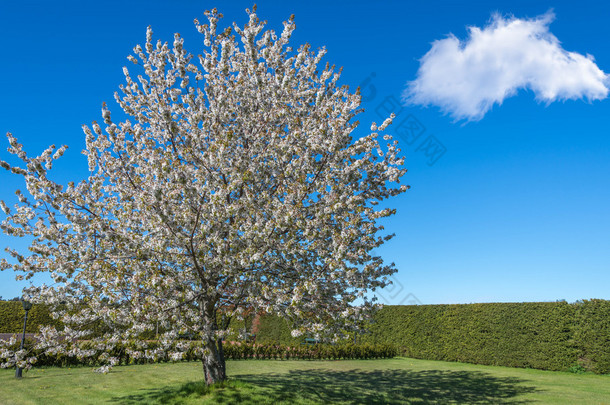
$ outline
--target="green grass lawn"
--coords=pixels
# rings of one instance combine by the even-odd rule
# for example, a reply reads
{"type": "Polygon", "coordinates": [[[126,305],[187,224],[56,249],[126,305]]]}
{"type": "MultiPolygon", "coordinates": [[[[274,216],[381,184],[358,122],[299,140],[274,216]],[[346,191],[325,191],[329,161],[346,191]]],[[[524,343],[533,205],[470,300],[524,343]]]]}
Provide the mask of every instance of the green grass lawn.
{"type": "Polygon", "coordinates": [[[89,368],[62,369],[58,368],[34,369],[26,373],[21,381],[14,379],[14,370],[0,370],[0,404],[134,404],[138,403],[187,404],[195,403],[248,404],[325,404],[332,403],[359,404],[452,403],[475,404],[610,404],[610,376],[556,372],[397,358],[388,360],[332,361],[280,361],[268,360],[228,361],[227,366],[230,382],[209,392],[202,383],[202,369],[200,363],[161,364],[117,367],[107,375],[94,374],[89,368]]]}

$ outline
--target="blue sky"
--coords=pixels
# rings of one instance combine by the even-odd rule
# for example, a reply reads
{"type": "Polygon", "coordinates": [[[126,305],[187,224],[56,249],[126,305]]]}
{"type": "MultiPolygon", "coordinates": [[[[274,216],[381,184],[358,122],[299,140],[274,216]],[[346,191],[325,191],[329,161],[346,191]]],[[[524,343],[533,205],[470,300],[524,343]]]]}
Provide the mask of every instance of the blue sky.
{"type": "MultiPolygon", "coordinates": [[[[350,1],[346,2],[314,1],[298,3],[258,1],[258,15],[279,31],[282,21],[295,13],[297,28],[291,43],[296,46],[305,42],[329,49],[325,60],[345,68],[341,82],[353,88],[362,85],[366,112],[360,116],[359,136],[365,133],[372,121],[382,122],[377,113],[392,107],[399,114],[390,132],[398,134],[409,171],[404,180],[413,188],[393,202],[399,213],[384,223],[397,236],[378,252],[398,268],[394,290],[383,292],[381,301],[390,304],[420,302],[426,304],[488,302],[555,301],[610,297],[610,136],[610,101],[589,82],[582,84],[588,73],[576,68],[569,96],[590,95],[583,100],[558,100],[542,96],[544,90],[564,85],[561,68],[555,81],[545,61],[528,67],[512,65],[513,56],[502,54],[502,47],[491,46],[492,57],[475,58],[480,55],[467,27],[487,28],[495,12],[508,24],[513,16],[526,22],[552,12],[555,18],[545,26],[559,42],[556,49],[579,53],[603,72],[610,72],[609,24],[610,4],[590,1],[568,2],[485,1],[455,2],[350,1]],[[445,80],[442,86],[426,86],[418,103],[400,105],[406,86],[424,72],[419,60],[431,50],[433,41],[446,40],[451,33],[460,42],[456,52],[473,49],[476,63],[461,68],[433,78],[432,84],[445,80]],[[441,94],[445,85],[469,83],[475,99],[499,81],[493,75],[482,80],[476,71],[490,61],[501,61],[515,93],[479,116],[460,116],[460,107],[469,100],[441,94]]],[[[146,26],[151,25],[157,38],[171,41],[173,32],[180,32],[190,53],[200,53],[202,42],[191,21],[203,17],[203,10],[217,7],[225,16],[225,23],[246,21],[245,9],[250,2],[168,1],[110,1],[102,2],[1,2],[0,7],[0,47],[3,51],[1,69],[0,132],[12,131],[32,154],[51,144],[71,146],[54,170],[57,179],[79,178],[88,174],[81,125],[99,119],[102,101],[117,111],[112,94],[123,81],[122,70],[134,45],[144,42],[146,26]]],[[[11,203],[15,189],[24,187],[7,172],[0,172],[0,198],[11,203]]],[[[0,297],[18,296],[23,286],[14,281],[14,275],[7,271],[0,273],[0,297]]],[[[26,246],[21,242],[0,235],[0,246],[26,246]]],[[[8,159],[6,140],[1,140],[0,159],[8,159]]],[[[543,59],[540,53],[516,42],[516,47],[543,59]]]]}

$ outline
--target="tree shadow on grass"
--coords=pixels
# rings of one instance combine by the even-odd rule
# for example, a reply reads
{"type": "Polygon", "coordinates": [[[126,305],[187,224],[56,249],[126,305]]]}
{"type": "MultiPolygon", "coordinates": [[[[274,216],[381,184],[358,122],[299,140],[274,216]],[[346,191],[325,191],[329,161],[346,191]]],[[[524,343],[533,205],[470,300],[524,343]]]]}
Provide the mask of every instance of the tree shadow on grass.
{"type": "Polygon", "coordinates": [[[481,372],[429,370],[416,372],[407,370],[353,371],[343,372],[306,370],[308,371],[295,371],[281,375],[251,375],[235,376],[242,381],[251,383],[257,386],[271,389],[278,387],[272,393],[278,401],[290,401],[300,396],[308,400],[323,403],[333,403],[340,402],[358,404],[449,403],[488,404],[521,404],[525,402],[516,397],[536,391],[535,387],[522,385],[526,381],[510,377],[500,378],[481,372]]]}
{"type": "Polygon", "coordinates": [[[210,393],[202,382],[190,382],[178,387],[162,387],[123,397],[113,398],[113,402],[125,404],[144,403],[180,403],[188,397],[207,395],[211,395],[215,403],[228,404],[293,403],[300,402],[315,403],[375,404],[441,403],[478,404],[523,404],[532,402],[517,398],[522,395],[538,391],[535,387],[525,385],[526,380],[510,377],[499,378],[482,372],[429,370],[416,372],[403,370],[364,371],[356,370],[343,372],[324,370],[299,370],[281,374],[270,373],[254,375],[250,374],[233,376],[239,381],[246,384],[231,383],[210,393]]]}
{"type": "Polygon", "coordinates": [[[215,398],[220,398],[220,403],[227,401],[226,403],[260,403],[264,397],[257,393],[253,395],[243,392],[243,388],[248,385],[233,381],[229,381],[210,390],[202,380],[198,382],[189,382],[179,386],[169,386],[152,389],[142,389],[140,393],[112,398],[109,402],[119,404],[181,404],[193,399],[202,398],[207,395],[216,402],[215,398]]]}

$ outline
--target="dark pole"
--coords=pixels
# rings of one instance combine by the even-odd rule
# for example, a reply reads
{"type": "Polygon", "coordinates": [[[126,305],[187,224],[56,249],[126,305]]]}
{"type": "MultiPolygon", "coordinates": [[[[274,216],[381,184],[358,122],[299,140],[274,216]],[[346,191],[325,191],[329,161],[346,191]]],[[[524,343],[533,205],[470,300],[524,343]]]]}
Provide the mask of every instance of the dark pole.
{"type": "MultiPolygon", "coordinates": [[[[25,311],[24,323],[22,339],[20,347],[20,351],[22,351],[24,347],[25,340],[26,328],[27,323],[28,313],[31,308],[32,304],[31,303],[26,301],[22,301],[22,304],[25,311]]],[[[22,378],[22,370],[21,368],[17,366],[16,369],[15,377],[18,378],[22,378]]]]}

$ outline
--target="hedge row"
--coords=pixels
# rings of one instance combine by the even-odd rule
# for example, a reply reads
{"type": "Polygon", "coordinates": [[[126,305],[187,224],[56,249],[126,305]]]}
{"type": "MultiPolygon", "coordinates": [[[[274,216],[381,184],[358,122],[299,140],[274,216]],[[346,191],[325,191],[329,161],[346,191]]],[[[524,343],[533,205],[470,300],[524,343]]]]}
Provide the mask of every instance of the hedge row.
{"type": "MultiPolygon", "coordinates": [[[[577,364],[597,373],[610,373],[610,300],[588,300],[570,304],[563,302],[539,303],[506,303],[409,306],[385,306],[374,317],[368,333],[357,337],[356,341],[372,344],[397,345],[403,355],[416,358],[552,370],[565,370],[577,364]]],[[[295,346],[302,342],[304,338],[295,338],[290,335],[291,326],[286,320],[273,316],[266,315],[257,318],[256,342],[265,345],[295,346]]],[[[0,302],[0,332],[21,332],[24,311],[19,302],[0,302]]],[[[44,306],[35,306],[30,312],[27,332],[35,332],[40,324],[54,324],[44,306]]],[[[232,325],[232,329],[252,329],[252,321],[232,325]]]]}
{"type": "MultiPolygon", "coordinates": [[[[0,333],[21,333],[23,329],[24,318],[25,312],[20,301],[0,301],[0,333]]],[[[28,313],[28,320],[26,330],[27,333],[37,333],[40,325],[60,326],[59,322],[52,318],[47,307],[43,305],[33,305],[31,310],[28,313]]]]}
{"type": "MultiPolygon", "coordinates": [[[[610,373],[610,301],[595,299],[570,304],[565,302],[531,303],[501,303],[405,306],[385,306],[375,314],[366,334],[357,337],[358,341],[376,344],[392,344],[398,346],[402,354],[408,357],[432,360],[457,361],[479,364],[554,370],[566,370],[575,365],[579,365],[590,371],[601,374],[610,373]]],[[[289,333],[290,327],[286,321],[275,316],[265,315],[261,319],[256,341],[292,344],[294,340],[289,333]]]]}
{"type": "Polygon", "coordinates": [[[298,359],[319,360],[364,359],[387,358],[395,357],[398,353],[397,348],[390,344],[354,344],[345,342],[339,344],[291,345],[248,343],[238,343],[225,345],[224,349],[226,358],[235,360],[242,359],[298,359]]]}
{"type": "Polygon", "coordinates": [[[270,315],[264,315],[259,317],[259,322],[256,334],[256,341],[260,343],[277,343],[287,345],[291,345],[298,344],[304,341],[304,337],[293,337],[291,334],[292,328],[288,321],[281,317],[270,315]]]}
{"type": "MultiPolygon", "coordinates": [[[[22,333],[25,312],[20,301],[0,301],[0,333],[22,333]]],[[[26,333],[35,333],[39,332],[39,326],[54,326],[59,329],[63,329],[63,324],[58,320],[54,320],[51,316],[49,309],[46,305],[35,304],[28,313],[28,319],[26,327],[26,333]]],[[[250,326],[244,321],[235,320],[231,325],[231,337],[237,337],[241,329],[251,330],[252,319],[249,319],[250,326]]],[[[141,334],[141,338],[147,340],[155,340],[155,331],[146,331],[141,334]]],[[[93,330],[100,333],[108,329],[100,322],[93,324],[93,330]]],[[[162,333],[164,331],[160,328],[158,332],[162,333]]]]}
{"type": "MultiPolygon", "coordinates": [[[[274,344],[264,344],[241,342],[226,342],[223,348],[226,359],[236,360],[247,359],[279,359],[324,360],[394,358],[399,352],[394,346],[381,344],[361,344],[357,345],[347,343],[334,345],[328,344],[302,345],[291,346],[274,344]]],[[[104,359],[108,357],[117,357],[119,365],[136,364],[142,364],[172,361],[166,353],[159,353],[152,359],[143,357],[133,358],[129,354],[126,346],[118,345],[106,355],[100,350],[90,357],[80,358],[59,354],[50,355],[42,354],[40,350],[30,349],[28,356],[37,356],[36,367],[43,366],[56,366],[60,367],[79,366],[99,367],[105,364],[104,359]]],[[[191,340],[182,361],[200,361],[201,342],[191,340]]],[[[158,345],[157,341],[148,341],[146,349],[152,352],[157,352],[158,345]]],[[[92,349],[93,345],[88,341],[76,343],[83,349],[92,349]]],[[[26,349],[33,347],[33,341],[26,341],[26,349]]],[[[21,342],[17,342],[11,349],[16,350],[21,342]]]]}
{"type": "Polygon", "coordinates": [[[574,339],[575,323],[575,306],[562,302],[554,303],[519,303],[452,305],[406,306],[386,307],[377,314],[368,335],[363,337],[364,342],[384,342],[391,341],[401,347],[404,354],[409,357],[436,360],[468,362],[478,364],[531,368],[550,370],[565,370],[577,363],[579,355],[579,347],[574,339]]]}
{"type": "Polygon", "coordinates": [[[577,304],[576,317],[575,321],[576,327],[573,339],[578,344],[578,364],[589,370],[602,374],[610,373],[610,301],[600,300],[589,300],[577,304]]]}

